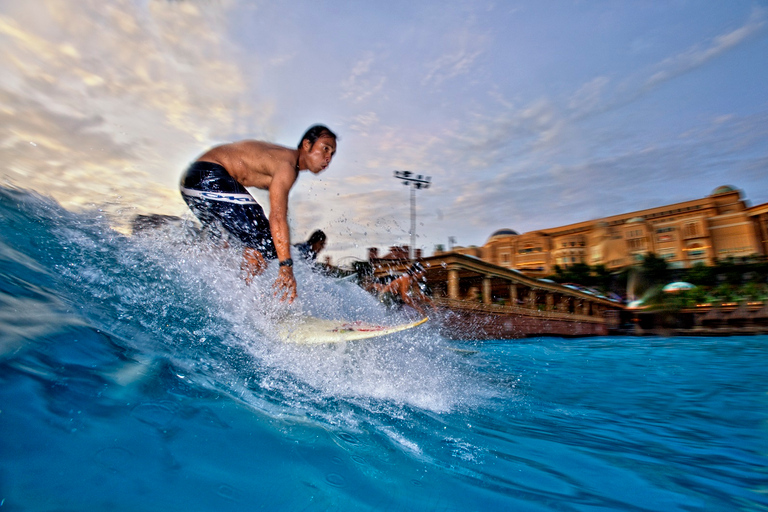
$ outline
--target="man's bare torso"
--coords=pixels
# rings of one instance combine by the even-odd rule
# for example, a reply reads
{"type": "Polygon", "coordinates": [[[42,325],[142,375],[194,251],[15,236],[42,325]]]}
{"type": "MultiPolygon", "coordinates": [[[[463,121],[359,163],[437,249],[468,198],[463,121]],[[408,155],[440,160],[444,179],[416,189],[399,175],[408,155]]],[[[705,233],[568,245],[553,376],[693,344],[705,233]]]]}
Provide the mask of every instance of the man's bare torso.
{"type": "Polygon", "coordinates": [[[280,171],[298,173],[297,165],[298,151],[279,145],[253,140],[246,140],[214,147],[201,156],[196,160],[215,163],[222,165],[232,177],[244,186],[268,190],[276,173],[280,171]]]}

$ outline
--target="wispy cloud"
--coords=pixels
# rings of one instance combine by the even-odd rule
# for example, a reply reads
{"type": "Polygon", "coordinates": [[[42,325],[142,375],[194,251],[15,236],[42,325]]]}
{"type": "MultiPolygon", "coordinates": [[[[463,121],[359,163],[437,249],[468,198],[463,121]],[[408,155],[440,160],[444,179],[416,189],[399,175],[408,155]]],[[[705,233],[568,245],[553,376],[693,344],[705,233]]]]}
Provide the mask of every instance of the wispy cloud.
{"type": "Polygon", "coordinates": [[[471,72],[476,61],[483,53],[478,50],[459,49],[461,50],[450,53],[441,56],[427,66],[427,72],[422,81],[422,85],[426,86],[439,87],[444,82],[469,73],[471,72]]]}
{"type": "Polygon", "coordinates": [[[766,9],[755,7],[750,17],[745,24],[731,31],[719,35],[706,42],[695,45],[681,52],[666,59],[657,65],[656,70],[642,85],[641,90],[646,91],[674,78],[689,72],[706,64],[712,60],[735,48],[752,37],[766,30],[766,9]]]}
{"type": "Polygon", "coordinates": [[[380,125],[380,120],[376,111],[368,111],[357,115],[350,121],[349,128],[361,136],[367,137],[372,129],[376,129],[380,125]]]}
{"type": "Polygon", "coordinates": [[[490,94],[495,100],[495,108],[477,112],[453,136],[458,149],[450,158],[477,169],[488,168],[529,155],[545,156],[549,152],[558,152],[564,137],[579,133],[577,125],[587,118],[626,106],[665,82],[702,66],[766,30],[766,10],[756,8],[748,20],[741,26],[664,59],[638,75],[617,80],[605,75],[596,76],[580,86],[571,94],[561,98],[543,95],[528,102],[512,101],[494,89],[490,94]]]}
{"type": "Polygon", "coordinates": [[[376,60],[374,53],[369,52],[352,66],[349,76],[342,82],[343,98],[348,99],[356,103],[360,103],[377,94],[382,90],[386,82],[386,78],[381,74],[374,71],[376,60]]]}

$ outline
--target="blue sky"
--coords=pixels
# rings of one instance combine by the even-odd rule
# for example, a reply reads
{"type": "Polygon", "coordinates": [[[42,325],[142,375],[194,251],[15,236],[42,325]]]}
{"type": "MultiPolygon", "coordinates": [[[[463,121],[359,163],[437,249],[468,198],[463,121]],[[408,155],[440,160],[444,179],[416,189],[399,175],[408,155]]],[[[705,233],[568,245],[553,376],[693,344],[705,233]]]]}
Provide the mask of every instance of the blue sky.
{"type": "Polygon", "coordinates": [[[410,241],[409,192],[392,176],[395,169],[432,176],[433,186],[417,193],[417,244],[429,254],[452,235],[460,245],[481,245],[494,230],[505,227],[525,232],[702,197],[724,183],[739,187],[752,204],[768,202],[768,3],[764,1],[703,2],[699,1],[514,1],[374,2],[202,0],[29,1],[0,0],[0,148],[2,181],[50,195],[69,208],[101,207],[121,219],[145,212],[187,213],[175,189],[182,168],[211,145],[244,138],[261,138],[292,146],[311,123],[324,122],[341,135],[337,157],[324,175],[301,177],[291,199],[292,234],[297,241],[319,227],[329,234],[328,252],[337,262],[365,256],[367,246],[385,247],[410,241]]]}

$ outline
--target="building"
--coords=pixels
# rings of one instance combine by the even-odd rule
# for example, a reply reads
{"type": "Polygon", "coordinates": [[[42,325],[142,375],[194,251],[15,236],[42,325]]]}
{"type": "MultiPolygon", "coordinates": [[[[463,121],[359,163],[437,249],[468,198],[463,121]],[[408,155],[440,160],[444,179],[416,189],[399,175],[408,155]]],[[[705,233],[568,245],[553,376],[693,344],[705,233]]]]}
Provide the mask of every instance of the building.
{"type": "Polygon", "coordinates": [[[704,198],[558,227],[520,234],[510,229],[501,229],[494,232],[482,247],[454,247],[453,252],[473,256],[500,266],[535,275],[551,275],[556,266],[565,267],[580,263],[592,266],[603,265],[610,271],[640,263],[646,254],[652,253],[668,262],[670,268],[689,268],[698,263],[712,265],[716,260],[731,257],[745,257],[768,254],[768,203],[749,208],[738,189],[728,186],[721,186],[704,198]]]}

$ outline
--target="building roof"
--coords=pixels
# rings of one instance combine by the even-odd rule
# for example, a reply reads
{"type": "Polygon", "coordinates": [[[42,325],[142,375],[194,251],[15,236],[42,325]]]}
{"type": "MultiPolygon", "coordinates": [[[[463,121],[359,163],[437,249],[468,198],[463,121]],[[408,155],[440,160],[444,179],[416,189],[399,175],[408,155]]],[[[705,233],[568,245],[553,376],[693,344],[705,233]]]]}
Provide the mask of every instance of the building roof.
{"type": "Polygon", "coordinates": [[[489,238],[490,239],[491,239],[498,236],[516,236],[520,234],[514,230],[507,228],[503,228],[493,232],[489,238]]]}
{"type": "Polygon", "coordinates": [[[735,192],[737,191],[737,189],[731,186],[727,185],[723,185],[723,186],[718,187],[712,192],[711,196],[728,193],[735,192]]]}

